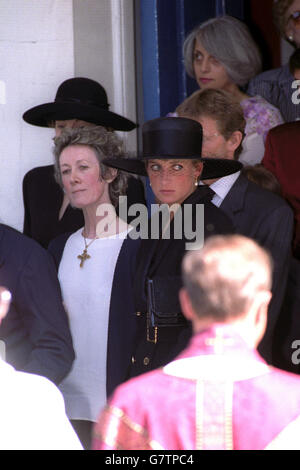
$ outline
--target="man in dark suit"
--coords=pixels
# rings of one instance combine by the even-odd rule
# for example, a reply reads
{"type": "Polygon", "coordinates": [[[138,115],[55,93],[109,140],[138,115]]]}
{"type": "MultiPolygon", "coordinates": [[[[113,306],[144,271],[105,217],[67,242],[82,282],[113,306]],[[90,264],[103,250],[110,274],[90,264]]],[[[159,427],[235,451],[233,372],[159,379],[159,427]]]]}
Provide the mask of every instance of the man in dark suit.
{"type": "Polygon", "coordinates": [[[54,264],[48,253],[37,243],[10,227],[0,224],[0,285],[4,286],[11,292],[12,300],[8,314],[0,326],[1,351],[5,353],[5,360],[19,370],[44,376],[53,382],[57,384],[66,376],[72,365],[74,358],[74,354],[71,336],[69,329],[67,316],[64,309],[54,264]]]}
{"type": "MultiPolygon", "coordinates": [[[[214,180],[205,181],[215,193],[212,202],[219,207],[231,218],[237,233],[253,238],[257,242],[271,253],[274,263],[273,286],[272,290],[273,296],[269,308],[267,330],[259,346],[259,351],[268,362],[272,363],[272,347],[274,330],[282,304],[286,287],[290,260],[293,229],[293,215],[292,211],[284,199],[250,181],[239,171],[234,174],[214,180]]],[[[245,122],[242,109],[239,103],[235,102],[228,93],[218,90],[197,91],[177,108],[178,115],[192,118],[198,121],[203,126],[203,157],[237,159],[242,149],[245,122]]]]}
{"type": "Polygon", "coordinates": [[[265,152],[262,162],[263,166],[274,174],[279,182],[281,187],[282,195],[290,204],[294,212],[295,229],[293,242],[294,254],[300,260],[300,186],[299,182],[300,162],[300,155],[299,151],[300,145],[300,121],[288,123],[276,127],[269,132],[266,139],[265,152]]]}

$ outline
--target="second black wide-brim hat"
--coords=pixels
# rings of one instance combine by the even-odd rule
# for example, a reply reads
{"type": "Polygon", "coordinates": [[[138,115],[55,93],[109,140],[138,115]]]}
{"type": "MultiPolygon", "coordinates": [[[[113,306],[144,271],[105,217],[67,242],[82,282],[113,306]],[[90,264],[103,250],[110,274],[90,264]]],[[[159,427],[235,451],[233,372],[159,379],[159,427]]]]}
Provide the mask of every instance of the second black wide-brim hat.
{"type": "Polygon", "coordinates": [[[79,119],[93,124],[111,128],[115,130],[126,131],[130,131],[137,127],[134,122],[124,117],[109,110],[109,105],[105,89],[97,82],[91,79],[83,77],[76,77],[64,81],[59,87],[56,94],[54,102],[47,103],[36,106],[28,110],[23,114],[23,118],[27,123],[43,127],[49,127],[50,123],[59,120],[79,119]]]}
{"type": "Polygon", "coordinates": [[[240,162],[224,158],[202,158],[202,137],[203,133],[201,124],[192,119],[177,117],[165,117],[154,119],[146,122],[143,126],[142,131],[142,136],[143,146],[142,153],[135,158],[107,158],[103,160],[103,164],[131,173],[147,176],[145,161],[152,159],[176,159],[180,160],[193,159],[204,162],[202,174],[199,179],[213,179],[229,175],[240,170],[243,166],[240,162]]]}

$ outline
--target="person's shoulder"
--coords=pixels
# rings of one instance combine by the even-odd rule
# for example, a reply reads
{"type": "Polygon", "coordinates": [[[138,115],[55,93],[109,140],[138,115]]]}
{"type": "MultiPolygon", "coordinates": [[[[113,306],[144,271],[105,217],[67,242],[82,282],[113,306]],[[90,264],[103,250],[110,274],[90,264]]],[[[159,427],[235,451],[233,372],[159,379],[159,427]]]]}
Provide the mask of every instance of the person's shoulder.
{"type": "Polygon", "coordinates": [[[243,175],[241,175],[240,180],[241,184],[245,185],[246,189],[245,195],[246,197],[246,201],[251,205],[255,204],[255,208],[259,206],[262,209],[271,210],[280,209],[288,213],[292,214],[292,210],[284,199],[284,198],[267,189],[262,187],[254,182],[250,181],[243,175]]]}
{"type": "Polygon", "coordinates": [[[163,390],[170,376],[164,373],[162,368],[160,368],[150,371],[136,377],[131,378],[117,387],[113,394],[112,399],[112,403],[121,405],[122,403],[126,404],[129,401],[133,402],[140,397],[142,402],[147,403],[149,398],[151,401],[151,396],[156,388],[158,394],[159,392],[159,387],[163,384],[163,390]]]}
{"type": "Polygon", "coordinates": [[[53,382],[42,376],[21,371],[18,371],[0,359],[1,401],[0,409],[1,417],[1,436],[0,449],[41,450],[54,450],[83,449],[66,415],[64,400],[61,392],[53,382]]]}
{"type": "Polygon", "coordinates": [[[273,125],[279,125],[284,122],[279,109],[272,104],[263,97],[259,95],[254,95],[256,96],[251,96],[241,102],[242,107],[246,110],[246,117],[255,117],[256,119],[261,118],[260,125],[264,125],[265,124],[269,126],[268,120],[271,118],[276,119],[273,125]]]}
{"type": "Polygon", "coordinates": [[[19,394],[22,389],[22,400],[28,403],[35,403],[36,398],[40,403],[40,399],[46,403],[49,398],[53,397],[53,399],[61,401],[62,399],[61,394],[56,385],[44,376],[16,370],[14,367],[0,359],[0,372],[1,382],[3,381],[2,393],[5,389],[7,393],[19,394]]]}
{"type": "Polygon", "coordinates": [[[251,102],[255,105],[258,111],[275,111],[279,114],[279,110],[273,105],[263,97],[259,95],[256,95],[252,97],[249,97],[249,101],[251,104],[251,102]]]}
{"type": "Polygon", "coordinates": [[[294,138],[294,136],[299,137],[300,135],[300,121],[294,121],[292,122],[284,123],[277,126],[271,129],[270,130],[268,134],[269,138],[276,137],[281,137],[286,135],[286,136],[294,138]]]}
{"type": "Polygon", "coordinates": [[[281,114],[278,108],[277,108],[264,98],[258,94],[254,96],[250,96],[246,99],[241,102],[241,105],[243,109],[246,122],[246,138],[254,134],[262,135],[265,137],[270,129],[283,123],[284,122],[281,114]]]}
{"type": "Polygon", "coordinates": [[[250,83],[252,84],[256,84],[260,82],[276,82],[277,85],[281,80],[285,80],[289,78],[290,78],[290,74],[289,70],[287,66],[284,66],[272,69],[263,72],[257,75],[252,79],[250,83]]]}
{"type": "Polygon", "coordinates": [[[45,165],[47,166],[42,166],[33,168],[26,173],[24,177],[24,178],[29,179],[34,179],[39,177],[43,177],[51,175],[53,175],[54,171],[54,165],[45,165]]]}
{"type": "Polygon", "coordinates": [[[139,230],[137,230],[135,226],[130,226],[128,230],[128,232],[126,238],[124,238],[124,241],[122,246],[122,250],[124,251],[133,252],[133,253],[138,249],[141,242],[141,238],[139,230]]]}
{"type": "Polygon", "coordinates": [[[46,165],[48,166],[38,167],[34,168],[28,171],[23,178],[23,194],[26,199],[30,198],[34,200],[38,197],[47,200],[54,199],[61,193],[61,189],[55,179],[54,165],[46,165]]]}
{"type": "MultiPolygon", "coordinates": [[[[298,402],[300,399],[299,391],[300,387],[300,377],[298,374],[280,369],[272,366],[270,368],[270,375],[271,379],[273,382],[277,381],[283,388],[288,387],[292,389],[290,390],[294,390],[297,400],[298,402]]],[[[295,352],[297,352],[296,349],[295,352]]]]}
{"type": "Polygon", "coordinates": [[[23,252],[27,249],[27,250],[31,250],[42,253],[46,251],[40,244],[31,238],[25,235],[16,229],[10,226],[4,224],[0,224],[0,238],[1,244],[8,243],[14,246],[14,249],[21,247],[23,252]]]}
{"type": "Polygon", "coordinates": [[[50,241],[48,248],[49,252],[50,251],[56,247],[59,247],[65,244],[70,237],[74,232],[66,232],[64,233],[59,235],[50,241]]]}
{"type": "Polygon", "coordinates": [[[43,393],[45,398],[47,393],[47,400],[51,397],[60,401],[62,400],[61,394],[55,384],[45,377],[38,375],[24,372],[20,371],[15,371],[16,382],[19,382],[20,386],[22,383],[22,391],[25,387],[32,393],[30,394],[38,396],[43,393]]]}
{"type": "Polygon", "coordinates": [[[11,272],[21,272],[23,269],[28,268],[36,270],[37,275],[39,269],[43,266],[48,266],[50,259],[49,253],[35,240],[23,234],[17,230],[7,225],[0,224],[0,262],[5,262],[5,269],[11,272]]]}
{"type": "Polygon", "coordinates": [[[3,236],[5,235],[16,239],[22,238],[22,234],[16,229],[12,227],[2,223],[0,223],[0,235],[3,236]]]}

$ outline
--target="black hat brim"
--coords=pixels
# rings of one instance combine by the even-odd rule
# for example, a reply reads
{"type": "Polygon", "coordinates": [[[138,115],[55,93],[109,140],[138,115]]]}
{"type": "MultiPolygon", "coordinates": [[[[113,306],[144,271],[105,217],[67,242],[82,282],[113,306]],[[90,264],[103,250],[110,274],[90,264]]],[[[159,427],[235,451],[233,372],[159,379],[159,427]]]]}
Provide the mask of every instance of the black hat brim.
{"type": "Polygon", "coordinates": [[[53,102],[36,106],[26,111],[23,115],[24,121],[30,124],[42,127],[49,127],[50,123],[58,120],[79,119],[96,125],[100,125],[106,127],[110,127],[115,130],[126,131],[131,131],[138,126],[132,121],[109,110],[90,105],[73,102],[53,102]]]}
{"type": "MultiPolygon", "coordinates": [[[[232,174],[242,169],[242,163],[234,160],[215,158],[199,158],[199,155],[194,157],[189,157],[189,159],[197,159],[204,164],[202,173],[200,177],[201,180],[212,179],[218,178],[232,174]]],[[[137,158],[107,158],[102,161],[105,165],[121,170],[143,176],[147,176],[147,173],[144,160],[137,158]]],[[[175,159],[179,159],[178,155],[175,159]]]]}

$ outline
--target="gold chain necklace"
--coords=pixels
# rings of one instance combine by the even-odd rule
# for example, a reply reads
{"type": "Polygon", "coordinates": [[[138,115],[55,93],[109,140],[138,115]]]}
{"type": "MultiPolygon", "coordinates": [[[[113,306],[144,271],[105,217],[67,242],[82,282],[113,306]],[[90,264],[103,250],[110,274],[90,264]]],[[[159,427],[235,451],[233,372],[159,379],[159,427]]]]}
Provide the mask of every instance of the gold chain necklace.
{"type": "Polygon", "coordinates": [[[80,268],[82,268],[84,264],[84,262],[88,259],[92,257],[87,253],[87,251],[88,247],[99,237],[96,237],[93,239],[87,245],[86,239],[83,235],[84,239],[85,247],[82,253],[76,257],[81,260],[80,264],[80,268]]]}
{"type": "Polygon", "coordinates": [[[113,218],[110,222],[106,224],[104,229],[94,238],[88,243],[87,242],[85,237],[82,231],[82,235],[84,239],[85,248],[84,248],[82,253],[76,257],[79,259],[80,259],[80,268],[82,268],[84,264],[84,263],[87,259],[91,258],[87,251],[90,246],[95,240],[100,238],[100,235],[104,232],[106,227],[108,228],[112,223],[112,222],[116,220],[116,219],[114,216],[113,218]]]}

